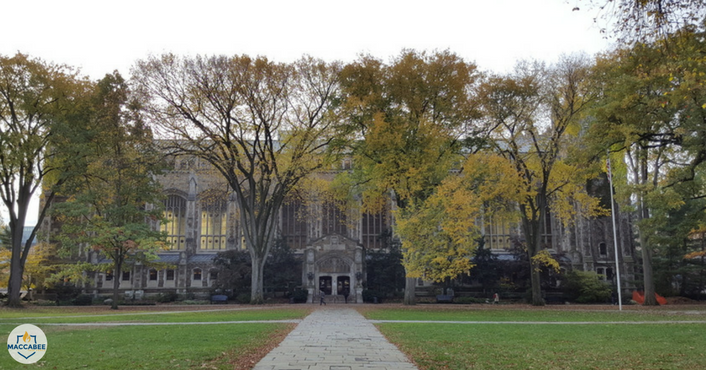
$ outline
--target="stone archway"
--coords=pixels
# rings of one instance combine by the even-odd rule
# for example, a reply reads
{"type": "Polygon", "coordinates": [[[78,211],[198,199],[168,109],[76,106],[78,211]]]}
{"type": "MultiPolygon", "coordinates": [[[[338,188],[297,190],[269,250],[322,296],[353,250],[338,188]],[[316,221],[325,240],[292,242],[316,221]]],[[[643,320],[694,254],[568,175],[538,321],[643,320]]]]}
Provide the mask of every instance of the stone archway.
{"type": "Polygon", "coordinates": [[[342,301],[348,294],[347,302],[362,303],[362,247],[354,241],[339,235],[329,235],[313,242],[306,247],[306,255],[303,268],[303,284],[308,287],[309,294],[308,302],[312,303],[321,290],[327,295],[339,296],[342,301]]]}

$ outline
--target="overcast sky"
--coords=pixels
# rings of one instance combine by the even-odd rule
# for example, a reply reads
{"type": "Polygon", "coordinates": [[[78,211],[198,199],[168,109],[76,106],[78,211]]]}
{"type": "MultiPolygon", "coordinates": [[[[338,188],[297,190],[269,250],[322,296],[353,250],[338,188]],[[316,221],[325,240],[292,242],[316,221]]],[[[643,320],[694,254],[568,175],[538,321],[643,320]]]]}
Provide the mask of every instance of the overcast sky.
{"type": "Polygon", "coordinates": [[[578,0],[444,0],[428,1],[406,0],[368,0],[342,1],[328,0],[250,1],[202,0],[197,1],[163,0],[127,0],[110,2],[97,0],[9,0],[1,7],[0,34],[0,54],[7,56],[20,52],[49,61],[78,67],[92,79],[98,79],[116,69],[126,77],[135,61],[149,55],[167,52],[189,55],[236,54],[263,55],[275,61],[288,62],[307,54],[330,61],[352,61],[362,52],[387,60],[405,48],[421,50],[449,49],[486,71],[508,72],[519,59],[538,59],[552,63],[563,53],[585,52],[590,55],[609,49],[610,43],[603,38],[593,20],[599,14],[594,10],[572,11],[578,0]]]}
{"type": "Polygon", "coordinates": [[[0,54],[11,55],[18,51],[47,60],[79,67],[94,80],[115,69],[127,76],[134,61],[152,54],[171,52],[179,54],[233,54],[263,55],[277,61],[288,62],[307,54],[327,60],[351,61],[360,53],[368,53],[387,60],[405,48],[423,50],[450,49],[469,61],[475,61],[482,70],[508,71],[518,59],[531,58],[553,61],[562,53],[584,51],[591,55],[608,47],[593,21],[597,11],[571,11],[578,0],[471,0],[455,1],[377,0],[337,1],[333,0],[245,1],[203,0],[198,1],[126,0],[113,2],[90,0],[11,0],[2,6],[3,17],[0,26],[0,54]]]}

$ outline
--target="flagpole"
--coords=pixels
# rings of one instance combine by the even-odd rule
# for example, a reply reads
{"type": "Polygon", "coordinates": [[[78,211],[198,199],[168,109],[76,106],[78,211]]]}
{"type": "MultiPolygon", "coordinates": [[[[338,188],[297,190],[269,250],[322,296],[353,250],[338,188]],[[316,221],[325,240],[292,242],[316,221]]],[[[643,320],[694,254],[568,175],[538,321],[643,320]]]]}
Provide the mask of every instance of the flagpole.
{"type": "Polygon", "coordinates": [[[613,192],[612,173],[610,163],[610,152],[611,151],[607,150],[607,158],[606,162],[607,166],[607,171],[609,182],[610,188],[611,208],[613,231],[614,246],[617,283],[618,298],[619,306],[619,310],[622,311],[622,290],[620,277],[620,273],[618,247],[617,234],[614,205],[613,192]]]}

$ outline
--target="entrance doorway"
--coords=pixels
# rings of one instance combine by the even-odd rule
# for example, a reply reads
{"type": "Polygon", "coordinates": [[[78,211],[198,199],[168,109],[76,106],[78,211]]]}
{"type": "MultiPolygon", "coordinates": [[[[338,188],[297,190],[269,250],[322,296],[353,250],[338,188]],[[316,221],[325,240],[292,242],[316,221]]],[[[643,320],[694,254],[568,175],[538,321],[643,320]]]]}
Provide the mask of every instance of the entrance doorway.
{"type": "Polygon", "coordinates": [[[346,291],[350,294],[350,277],[346,276],[339,276],[337,279],[337,294],[340,295],[344,295],[346,291]]]}
{"type": "Polygon", "coordinates": [[[319,279],[319,289],[325,293],[327,295],[331,295],[332,293],[332,277],[330,276],[321,276],[319,279]]]}

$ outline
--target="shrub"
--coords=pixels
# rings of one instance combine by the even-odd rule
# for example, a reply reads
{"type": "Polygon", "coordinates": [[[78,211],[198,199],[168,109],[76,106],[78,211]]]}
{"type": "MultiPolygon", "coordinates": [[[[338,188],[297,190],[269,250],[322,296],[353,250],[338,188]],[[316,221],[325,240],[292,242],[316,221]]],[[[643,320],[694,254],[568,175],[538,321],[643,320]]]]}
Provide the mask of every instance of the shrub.
{"type": "Polygon", "coordinates": [[[479,304],[486,303],[489,301],[485,298],[465,297],[454,297],[453,302],[453,303],[460,304],[479,304]]]}
{"type": "Polygon", "coordinates": [[[566,282],[564,292],[569,300],[579,303],[602,303],[607,302],[610,298],[612,290],[611,287],[599,279],[598,275],[594,272],[573,270],[566,275],[566,282]]]}
{"type": "Polygon", "coordinates": [[[378,291],[372,290],[364,290],[362,291],[363,301],[366,303],[375,303],[375,298],[377,298],[377,303],[381,303],[382,301],[382,297],[379,293],[378,291]]]}
{"type": "Polygon", "coordinates": [[[168,303],[176,301],[179,297],[177,293],[173,292],[170,292],[166,293],[161,293],[157,296],[156,301],[160,303],[168,303]]]}
{"type": "Polygon", "coordinates": [[[151,301],[141,300],[137,300],[135,301],[127,301],[118,303],[121,305],[128,306],[141,306],[156,305],[156,303],[151,301]]]}
{"type": "Polygon", "coordinates": [[[247,304],[250,303],[251,299],[251,297],[250,293],[241,293],[236,296],[236,302],[243,304],[247,304]]]}
{"type": "Polygon", "coordinates": [[[292,298],[294,303],[306,303],[307,301],[308,295],[308,291],[303,289],[298,289],[300,290],[296,290],[292,293],[291,298],[292,298]]]}

